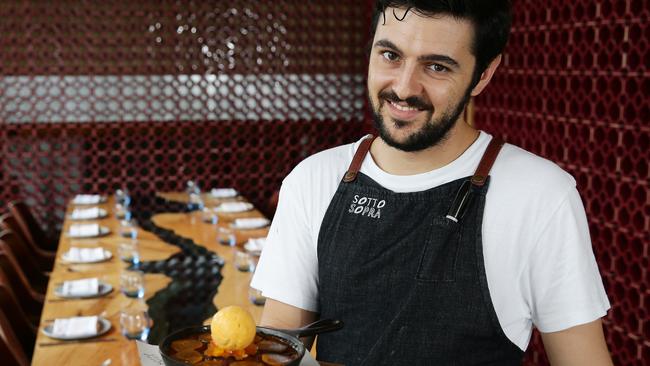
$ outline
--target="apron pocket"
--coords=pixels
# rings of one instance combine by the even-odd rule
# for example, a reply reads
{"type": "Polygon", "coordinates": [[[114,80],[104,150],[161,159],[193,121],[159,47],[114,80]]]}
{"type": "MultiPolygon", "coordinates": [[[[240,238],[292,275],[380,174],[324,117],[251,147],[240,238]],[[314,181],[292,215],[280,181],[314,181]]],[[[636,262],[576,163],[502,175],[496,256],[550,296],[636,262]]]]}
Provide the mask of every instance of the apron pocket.
{"type": "Polygon", "coordinates": [[[425,242],[416,276],[416,280],[423,282],[455,282],[456,264],[461,242],[460,227],[458,223],[446,218],[438,217],[433,220],[431,228],[425,242]]]}

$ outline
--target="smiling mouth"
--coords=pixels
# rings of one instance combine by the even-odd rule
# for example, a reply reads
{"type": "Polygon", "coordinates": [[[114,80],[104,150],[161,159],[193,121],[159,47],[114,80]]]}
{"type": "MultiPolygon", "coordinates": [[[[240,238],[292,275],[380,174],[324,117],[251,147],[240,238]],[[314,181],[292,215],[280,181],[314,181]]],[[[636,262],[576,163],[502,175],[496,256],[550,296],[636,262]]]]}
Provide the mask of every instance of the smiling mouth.
{"type": "Polygon", "coordinates": [[[398,104],[392,101],[388,100],[386,101],[392,105],[390,106],[392,106],[397,109],[404,112],[418,111],[422,111],[422,109],[414,107],[409,106],[408,104],[404,105],[402,104],[398,104]]]}
{"type": "Polygon", "coordinates": [[[401,122],[398,127],[403,127],[410,123],[409,122],[413,121],[420,116],[424,109],[412,106],[406,102],[394,102],[386,98],[387,106],[387,112],[392,118],[394,122],[399,121],[401,122]]]}

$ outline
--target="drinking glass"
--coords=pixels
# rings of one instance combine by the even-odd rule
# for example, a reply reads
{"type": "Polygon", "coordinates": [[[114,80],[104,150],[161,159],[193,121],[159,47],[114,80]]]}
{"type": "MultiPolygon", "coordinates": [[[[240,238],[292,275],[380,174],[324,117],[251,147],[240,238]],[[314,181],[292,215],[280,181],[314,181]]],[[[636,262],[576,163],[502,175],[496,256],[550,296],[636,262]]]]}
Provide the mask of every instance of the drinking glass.
{"type": "Polygon", "coordinates": [[[121,332],[127,339],[146,341],[148,336],[151,324],[151,320],[146,310],[134,308],[125,308],[120,311],[120,324],[121,332]]]}
{"type": "Polygon", "coordinates": [[[202,220],[204,222],[209,223],[215,225],[218,223],[218,215],[214,208],[210,207],[204,207],[201,212],[202,220]]]}
{"type": "Polygon", "coordinates": [[[121,260],[127,263],[137,264],[140,262],[139,253],[139,246],[137,240],[132,240],[129,242],[123,242],[118,245],[118,253],[121,260]]]}
{"type": "Polygon", "coordinates": [[[234,230],[232,228],[223,226],[224,227],[219,227],[217,230],[217,240],[220,244],[228,246],[235,246],[236,244],[236,238],[234,230]]]}
{"type": "Polygon", "coordinates": [[[200,193],[200,188],[198,184],[195,181],[189,180],[186,183],[186,193],[190,194],[190,195],[194,193],[200,193]]]}
{"type": "Polygon", "coordinates": [[[132,215],[128,207],[120,203],[116,203],[114,211],[115,217],[119,219],[130,220],[132,215]]]}
{"type": "Polygon", "coordinates": [[[201,210],[205,206],[201,197],[201,190],[198,184],[193,181],[189,180],[186,185],[186,192],[188,195],[188,202],[187,206],[189,211],[201,210]]]}
{"type": "Polygon", "coordinates": [[[132,219],[128,220],[126,219],[120,221],[120,225],[119,230],[120,235],[127,238],[136,239],[138,234],[138,230],[136,221],[132,219]]]}
{"type": "Polygon", "coordinates": [[[127,207],[130,205],[131,199],[129,195],[128,189],[124,188],[120,189],[117,189],[115,193],[115,200],[116,204],[119,204],[125,207],[127,207]]]}
{"type": "Polygon", "coordinates": [[[191,211],[199,211],[203,210],[204,206],[204,203],[202,198],[201,197],[200,192],[196,193],[192,193],[189,195],[188,208],[191,211]]]}
{"type": "Polygon", "coordinates": [[[124,270],[120,275],[120,284],[121,292],[125,294],[127,297],[136,298],[143,298],[145,290],[144,285],[144,276],[143,272],[139,271],[134,271],[124,270]]]}
{"type": "Polygon", "coordinates": [[[246,272],[254,272],[256,265],[254,258],[248,252],[237,250],[235,254],[234,260],[235,266],[239,271],[246,272]]]}
{"type": "Polygon", "coordinates": [[[261,291],[251,287],[249,289],[249,300],[255,305],[264,305],[266,300],[267,299],[263,296],[261,291]]]}

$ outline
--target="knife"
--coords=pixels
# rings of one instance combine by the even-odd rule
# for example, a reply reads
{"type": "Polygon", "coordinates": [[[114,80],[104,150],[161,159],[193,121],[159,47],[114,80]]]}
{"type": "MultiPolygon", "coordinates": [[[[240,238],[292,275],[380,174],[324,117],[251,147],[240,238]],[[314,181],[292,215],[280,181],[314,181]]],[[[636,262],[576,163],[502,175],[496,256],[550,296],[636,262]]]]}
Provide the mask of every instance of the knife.
{"type": "Polygon", "coordinates": [[[118,340],[114,338],[99,338],[97,339],[75,340],[56,342],[39,343],[38,346],[41,347],[55,346],[62,345],[74,344],[85,343],[106,342],[110,342],[118,340]]]}

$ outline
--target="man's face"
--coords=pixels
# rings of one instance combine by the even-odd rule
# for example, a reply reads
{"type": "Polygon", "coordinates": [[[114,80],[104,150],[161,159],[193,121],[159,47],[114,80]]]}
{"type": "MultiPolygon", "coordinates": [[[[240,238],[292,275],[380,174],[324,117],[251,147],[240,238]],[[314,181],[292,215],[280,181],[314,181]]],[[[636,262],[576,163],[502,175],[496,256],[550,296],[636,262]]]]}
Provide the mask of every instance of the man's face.
{"type": "MultiPolygon", "coordinates": [[[[384,25],[381,14],[377,27],[370,56],[368,80],[368,89],[375,124],[383,140],[389,145],[404,151],[418,151],[435,145],[445,138],[458,119],[469,99],[471,90],[470,85],[476,60],[470,49],[473,36],[473,26],[469,21],[455,19],[448,16],[424,17],[409,11],[402,21],[395,18],[392,8],[387,8],[384,25]]],[[[405,14],[403,9],[394,9],[396,15],[400,18],[405,14]]]]}

